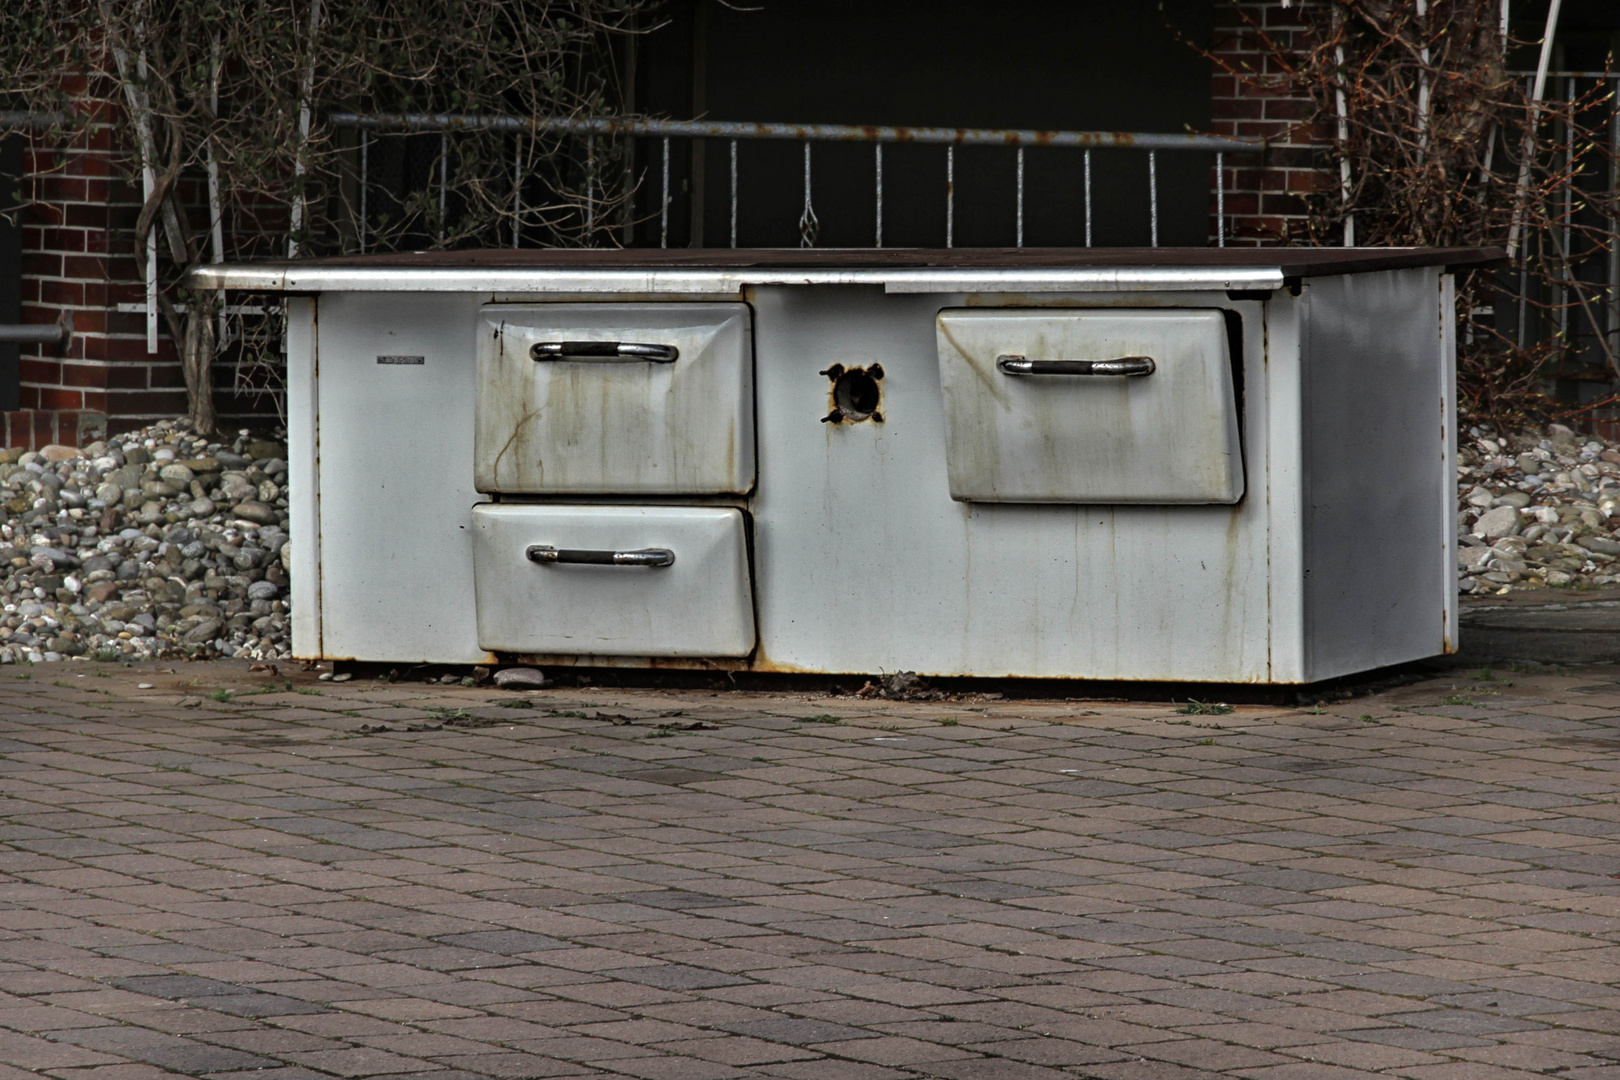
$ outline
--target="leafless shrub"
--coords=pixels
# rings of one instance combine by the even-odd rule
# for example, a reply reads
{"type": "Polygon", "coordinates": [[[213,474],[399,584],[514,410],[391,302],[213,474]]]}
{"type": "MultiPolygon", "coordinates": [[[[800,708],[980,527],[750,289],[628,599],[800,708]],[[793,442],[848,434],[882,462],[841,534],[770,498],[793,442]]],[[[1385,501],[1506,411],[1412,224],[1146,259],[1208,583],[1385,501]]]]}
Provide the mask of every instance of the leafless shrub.
{"type": "Polygon", "coordinates": [[[1307,123],[1324,152],[1325,183],[1308,196],[1310,214],[1306,235],[1291,238],[1317,244],[1472,246],[1511,246],[1514,260],[1507,269],[1470,272],[1458,281],[1459,373],[1462,411],[1468,416],[1508,421],[1564,409],[1546,394],[1547,377],[1558,363],[1601,361],[1611,378],[1620,372],[1601,312],[1612,300],[1595,273],[1616,243],[1615,223],[1620,211],[1612,181],[1615,152],[1607,133],[1614,117],[1613,83],[1600,79],[1584,94],[1533,101],[1525,77],[1507,70],[1497,0],[1329,0],[1300,5],[1306,33],[1286,41],[1267,34],[1244,5],[1233,5],[1271,62],[1266,72],[1237,68],[1215,53],[1209,57],[1257,93],[1307,95],[1316,106],[1307,123]]]}
{"type": "Polygon", "coordinates": [[[498,243],[519,227],[530,243],[570,245],[593,239],[581,210],[588,201],[598,222],[606,222],[632,186],[612,146],[594,147],[588,167],[580,140],[464,132],[443,140],[434,135],[391,136],[372,147],[411,157],[413,170],[386,206],[374,201],[361,221],[354,132],[337,132],[326,121],[330,111],[504,114],[536,119],[619,112],[616,44],[649,25],[655,0],[189,0],[34,0],[0,6],[0,95],[11,108],[60,113],[64,121],[42,138],[67,144],[110,126],[124,177],[147,195],[133,231],[133,255],[147,274],[148,237],[156,236],[160,306],[186,374],[192,427],[207,432],[215,426],[211,377],[223,330],[236,351],[239,382],[275,392],[279,328],[253,316],[221,320],[217,297],[185,291],[178,284],[188,270],[212,260],[322,255],[365,249],[369,251],[498,243]]]}

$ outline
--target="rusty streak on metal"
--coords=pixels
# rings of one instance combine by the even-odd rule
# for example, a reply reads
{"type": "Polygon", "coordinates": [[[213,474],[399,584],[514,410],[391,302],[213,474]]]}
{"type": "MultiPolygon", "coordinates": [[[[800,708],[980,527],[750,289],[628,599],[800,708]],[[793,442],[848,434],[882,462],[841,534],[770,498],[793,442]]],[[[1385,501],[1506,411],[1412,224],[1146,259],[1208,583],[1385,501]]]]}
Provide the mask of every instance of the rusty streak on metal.
{"type": "Polygon", "coordinates": [[[543,133],[705,138],[743,138],[800,141],[1028,146],[1083,148],[1099,147],[1235,152],[1264,150],[1264,142],[1188,133],[1149,133],[920,127],[709,121],[686,121],[601,117],[528,119],[504,115],[395,113],[365,115],[352,112],[331,112],[328,118],[335,127],[382,131],[436,131],[455,130],[534,134],[543,133]]]}

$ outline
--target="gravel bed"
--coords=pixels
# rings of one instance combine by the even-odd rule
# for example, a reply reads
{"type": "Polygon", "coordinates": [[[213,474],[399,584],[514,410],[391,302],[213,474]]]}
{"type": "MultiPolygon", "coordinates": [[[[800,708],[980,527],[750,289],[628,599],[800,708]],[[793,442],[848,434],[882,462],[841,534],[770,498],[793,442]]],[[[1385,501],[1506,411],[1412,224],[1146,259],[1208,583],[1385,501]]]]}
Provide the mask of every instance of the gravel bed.
{"type": "Polygon", "coordinates": [[[1588,588],[1620,584],[1620,522],[1614,519],[1620,507],[1620,451],[1615,444],[1554,423],[1543,430],[1501,432],[1481,426],[1469,429],[1459,448],[1459,591],[1465,594],[1493,594],[1545,588],[1588,588]]]}
{"type": "Polygon", "coordinates": [[[208,442],[173,422],[165,423],[84,447],[48,446],[37,452],[0,452],[0,576],[4,616],[0,620],[0,664],[85,657],[99,660],[226,657],[274,659],[290,656],[285,444],[241,433],[231,442],[208,442]]]}
{"type": "MultiPolygon", "coordinates": [[[[290,656],[285,444],[241,432],[231,442],[209,442],[168,421],[80,449],[60,446],[0,452],[0,664],[84,657],[98,660],[227,657],[274,660],[290,656]]],[[[1495,595],[1518,590],[1600,587],[1620,582],[1620,447],[1554,423],[1543,430],[1504,432],[1483,426],[1468,429],[1459,448],[1459,592],[1495,595]]]]}

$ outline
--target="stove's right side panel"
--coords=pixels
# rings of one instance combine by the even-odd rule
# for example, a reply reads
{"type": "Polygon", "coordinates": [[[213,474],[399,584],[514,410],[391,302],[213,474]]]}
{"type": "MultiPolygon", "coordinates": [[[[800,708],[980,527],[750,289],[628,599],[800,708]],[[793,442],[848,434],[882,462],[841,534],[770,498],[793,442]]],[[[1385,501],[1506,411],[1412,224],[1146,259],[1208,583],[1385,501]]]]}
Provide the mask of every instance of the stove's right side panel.
{"type": "Polygon", "coordinates": [[[1308,279],[1300,296],[1301,440],[1305,669],[1310,682],[1455,651],[1455,364],[1449,277],[1436,267],[1308,279]]]}

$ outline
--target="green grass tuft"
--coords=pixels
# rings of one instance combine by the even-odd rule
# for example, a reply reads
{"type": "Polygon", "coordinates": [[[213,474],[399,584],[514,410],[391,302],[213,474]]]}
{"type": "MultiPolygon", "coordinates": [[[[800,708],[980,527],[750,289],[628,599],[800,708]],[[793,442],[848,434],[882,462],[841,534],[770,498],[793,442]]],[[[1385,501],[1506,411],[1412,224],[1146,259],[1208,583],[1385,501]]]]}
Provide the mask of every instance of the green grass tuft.
{"type": "Polygon", "coordinates": [[[1234,712],[1234,706],[1222,703],[1206,703],[1193,700],[1176,710],[1178,713],[1186,715],[1225,715],[1234,712]]]}

